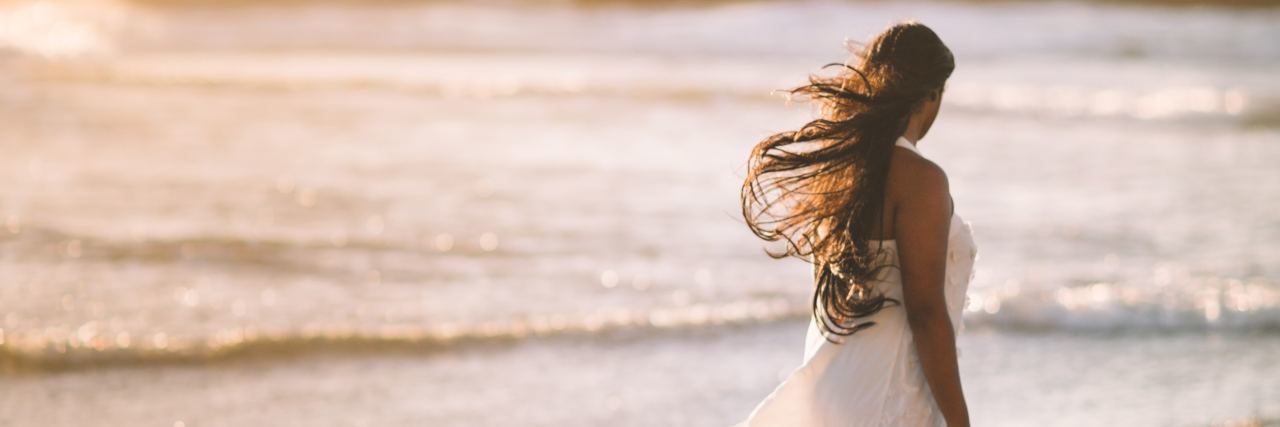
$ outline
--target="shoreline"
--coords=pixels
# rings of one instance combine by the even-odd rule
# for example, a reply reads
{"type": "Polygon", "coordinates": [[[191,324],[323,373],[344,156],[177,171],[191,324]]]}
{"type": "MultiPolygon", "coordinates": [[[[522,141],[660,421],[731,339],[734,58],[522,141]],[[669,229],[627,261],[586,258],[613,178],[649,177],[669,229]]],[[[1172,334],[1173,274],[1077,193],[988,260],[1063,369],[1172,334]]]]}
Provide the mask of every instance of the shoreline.
{"type": "MultiPolygon", "coordinates": [[[[497,345],[476,345],[423,357],[406,353],[372,353],[358,357],[342,354],[322,354],[218,364],[75,371],[5,378],[0,388],[0,419],[14,424],[75,425],[90,422],[106,425],[242,425],[268,419],[291,425],[350,425],[363,418],[367,425],[505,425],[513,413],[535,425],[729,425],[745,415],[801,359],[805,321],[793,321],[647,334],[619,333],[586,338],[563,336],[497,345]],[[144,411],[132,402],[148,402],[144,411]]],[[[1280,357],[1280,337],[1263,340],[1239,336],[1090,337],[1061,334],[1005,334],[986,331],[967,331],[961,335],[961,363],[973,417],[987,425],[1016,425],[1049,417],[1064,426],[1104,421],[1135,425],[1157,424],[1232,425],[1255,418],[1266,424],[1280,414],[1280,379],[1256,375],[1280,357]],[[1236,402],[1232,396],[1250,396],[1257,402],[1236,402]],[[1038,395],[1032,402],[1010,397],[1038,395]],[[1165,383],[1177,378],[1177,388],[1165,383]]]]}

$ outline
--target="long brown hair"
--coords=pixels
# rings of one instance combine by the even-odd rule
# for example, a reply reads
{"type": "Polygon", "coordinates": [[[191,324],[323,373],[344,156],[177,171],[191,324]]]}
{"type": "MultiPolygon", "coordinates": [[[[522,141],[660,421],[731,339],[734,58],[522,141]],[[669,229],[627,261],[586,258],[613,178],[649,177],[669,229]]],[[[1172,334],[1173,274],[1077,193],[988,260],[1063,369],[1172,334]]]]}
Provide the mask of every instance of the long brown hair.
{"type": "Polygon", "coordinates": [[[768,252],[773,258],[798,257],[814,263],[815,289],[812,300],[812,313],[829,341],[832,335],[848,336],[875,323],[857,321],[901,302],[883,295],[870,285],[888,265],[879,260],[884,248],[877,245],[873,251],[868,234],[875,223],[884,235],[883,212],[887,174],[895,140],[905,132],[910,115],[930,94],[941,90],[955,67],[952,53],[932,30],[918,22],[904,22],[892,26],[875,37],[856,55],[857,64],[827,64],[841,71],[833,77],[809,76],[809,83],[788,92],[821,103],[822,116],[796,130],[777,133],[756,144],[748,161],[748,174],[741,190],[742,211],[749,228],[762,240],[786,243],[786,250],[768,252]]]}

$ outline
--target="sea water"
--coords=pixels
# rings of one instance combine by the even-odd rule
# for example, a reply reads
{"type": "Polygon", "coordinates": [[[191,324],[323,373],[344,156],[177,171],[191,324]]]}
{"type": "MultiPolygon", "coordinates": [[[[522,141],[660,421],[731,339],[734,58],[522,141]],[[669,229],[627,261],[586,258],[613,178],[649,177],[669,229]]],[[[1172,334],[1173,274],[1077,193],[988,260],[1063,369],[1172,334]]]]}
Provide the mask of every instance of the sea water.
{"type": "Polygon", "coordinates": [[[920,149],[947,170],[958,213],[973,224],[979,255],[959,345],[968,404],[977,425],[1215,425],[1280,419],[1280,73],[1280,11],[1265,4],[1047,2],[449,2],[10,1],[0,10],[0,425],[728,425],[740,420],[800,361],[811,284],[803,261],[771,261],[741,221],[737,197],[747,153],[755,141],[813,118],[813,108],[778,95],[896,20],[916,18],[936,29],[958,58],[939,117],[920,149]]]}

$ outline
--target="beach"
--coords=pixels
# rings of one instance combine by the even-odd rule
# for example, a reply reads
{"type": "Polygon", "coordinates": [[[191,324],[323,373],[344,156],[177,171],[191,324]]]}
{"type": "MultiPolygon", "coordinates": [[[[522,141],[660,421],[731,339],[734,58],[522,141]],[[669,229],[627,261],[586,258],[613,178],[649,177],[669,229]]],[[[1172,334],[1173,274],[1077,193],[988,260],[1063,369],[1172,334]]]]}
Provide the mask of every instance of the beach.
{"type": "Polygon", "coordinates": [[[1280,420],[1280,226],[1280,25],[1280,8],[1171,2],[711,2],[692,4],[533,2],[236,2],[12,1],[0,6],[0,426],[422,425],[729,425],[741,420],[800,360],[812,286],[808,266],[799,260],[771,260],[740,218],[738,195],[750,146],[774,132],[795,128],[813,115],[812,107],[779,95],[828,63],[848,60],[847,48],[899,19],[918,19],[935,29],[957,57],[939,118],[919,148],[947,171],[958,214],[972,223],[979,254],[959,342],[962,379],[975,425],[1271,425],[1280,420]]]}

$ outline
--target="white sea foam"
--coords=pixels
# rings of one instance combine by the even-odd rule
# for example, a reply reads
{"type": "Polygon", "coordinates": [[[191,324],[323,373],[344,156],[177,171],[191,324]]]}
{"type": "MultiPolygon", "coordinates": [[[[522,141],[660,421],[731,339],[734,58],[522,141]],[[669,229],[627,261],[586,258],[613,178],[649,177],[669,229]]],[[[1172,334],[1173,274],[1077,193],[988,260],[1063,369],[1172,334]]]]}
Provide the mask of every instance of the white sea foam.
{"type": "Polygon", "coordinates": [[[115,50],[115,31],[127,22],[137,23],[138,17],[130,16],[130,8],[111,0],[75,0],[65,1],[35,0],[24,1],[0,2],[0,53],[11,51],[19,54],[50,59],[61,60],[87,56],[99,56],[109,54],[115,50]]]}
{"type": "Polygon", "coordinates": [[[1129,333],[1219,331],[1280,333],[1280,286],[1261,280],[1250,281],[1210,279],[1160,286],[1129,285],[1100,282],[1080,286],[1048,288],[1023,286],[1013,283],[986,289],[971,291],[966,307],[966,325],[1020,331],[1105,332],[1129,333]]]}

